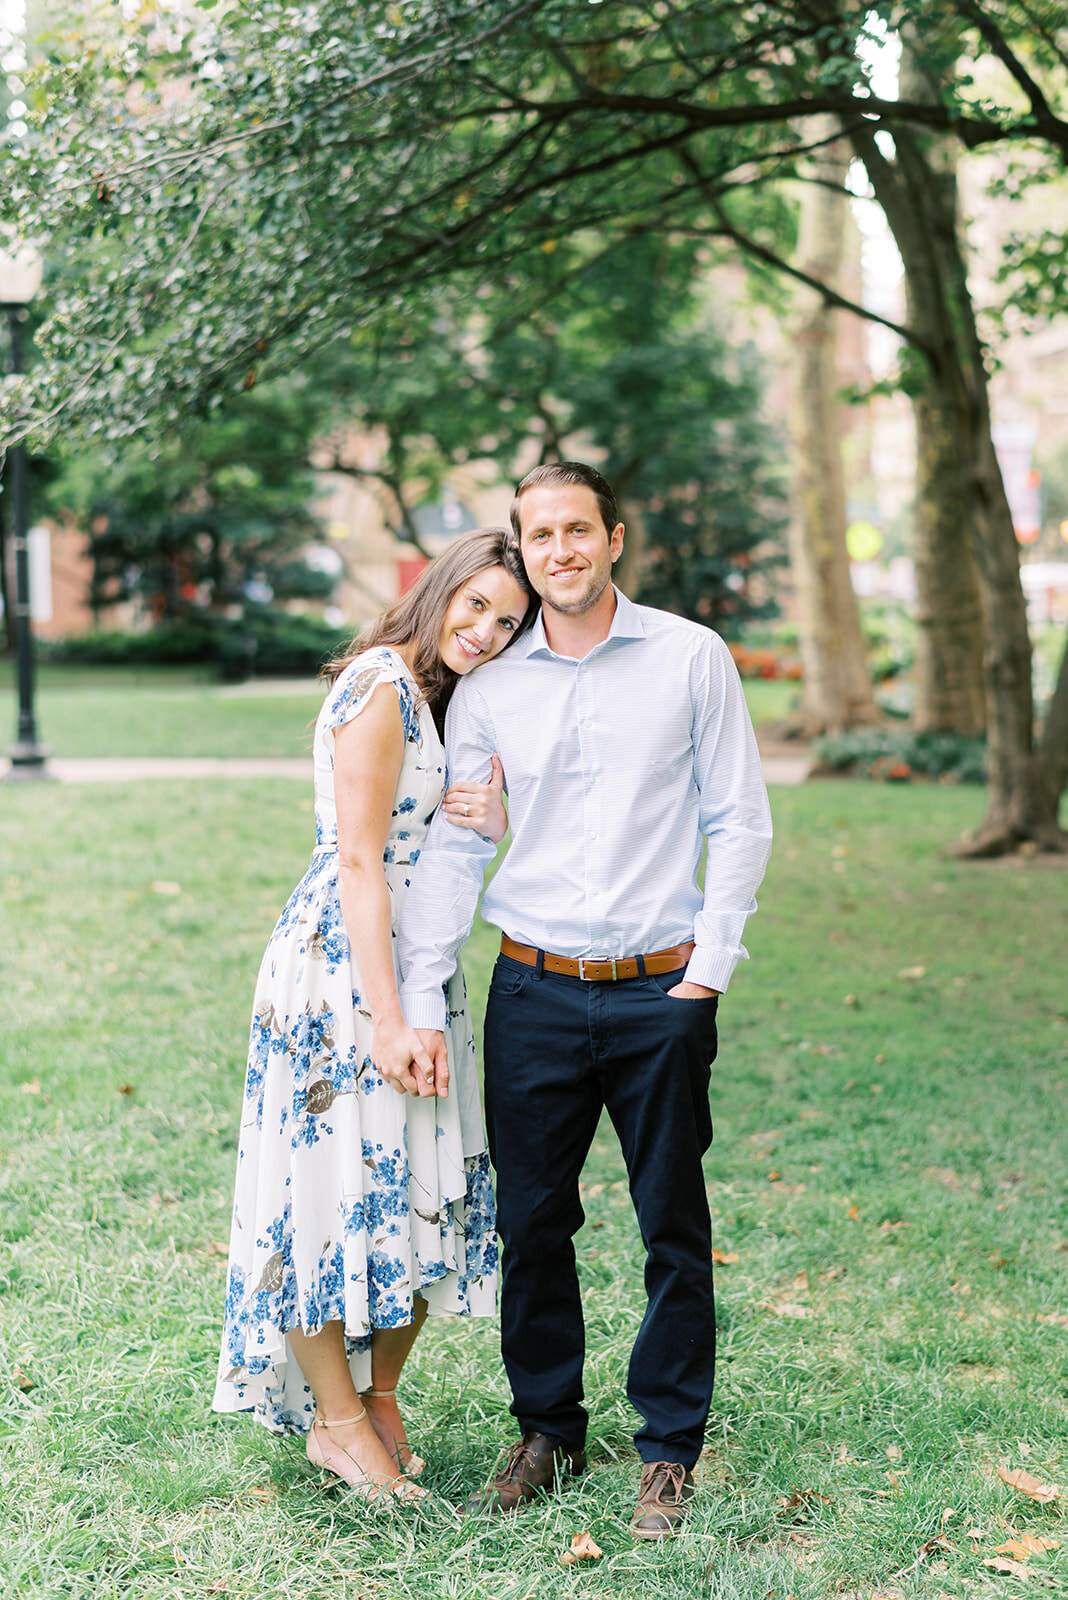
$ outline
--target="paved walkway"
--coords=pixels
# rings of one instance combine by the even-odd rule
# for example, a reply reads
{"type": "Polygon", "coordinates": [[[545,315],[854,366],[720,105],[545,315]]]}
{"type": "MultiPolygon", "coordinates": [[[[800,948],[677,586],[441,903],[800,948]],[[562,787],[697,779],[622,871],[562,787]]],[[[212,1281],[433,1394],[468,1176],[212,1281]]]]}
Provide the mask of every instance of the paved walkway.
{"type": "MultiPolygon", "coordinates": [[[[133,757],[51,758],[48,763],[49,776],[64,783],[120,783],[157,780],[245,779],[290,778],[312,785],[312,765],[310,756],[305,758],[165,758],[133,757]]],[[[812,761],[806,752],[783,754],[776,751],[763,755],[763,767],[767,783],[772,786],[792,786],[805,782],[812,761]]],[[[0,780],[7,776],[8,765],[5,761],[0,769],[0,780]]]]}
{"type": "MultiPolygon", "coordinates": [[[[313,764],[309,758],[222,758],[200,757],[165,758],[133,757],[50,758],[47,765],[49,776],[65,783],[95,783],[152,780],[294,778],[311,785],[313,764]]],[[[4,763],[0,778],[6,777],[10,764],[4,763]]]]}

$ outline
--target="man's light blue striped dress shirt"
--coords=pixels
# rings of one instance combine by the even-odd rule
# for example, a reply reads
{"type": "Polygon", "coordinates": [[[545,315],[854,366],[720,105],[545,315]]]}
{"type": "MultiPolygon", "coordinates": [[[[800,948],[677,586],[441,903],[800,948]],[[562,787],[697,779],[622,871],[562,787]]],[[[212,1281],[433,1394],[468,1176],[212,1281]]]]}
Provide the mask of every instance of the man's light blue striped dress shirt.
{"type": "MultiPolygon", "coordinates": [[[[448,713],[446,738],[449,781],[489,781],[491,752],[502,758],[509,801],[511,844],[482,901],[482,916],[517,941],[568,957],[621,957],[696,942],[685,977],[722,992],[744,951],[742,933],[770,854],[771,820],[756,744],[737,671],[723,640],[708,629],[672,614],[634,604],[618,591],[610,634],[581,661],[555,654],[547,643],[542,616],[518,643],[459,682],[448,713]],[[696,882],[704,837],[708,842],[704,893],[696,882]]],[[[439,811],[430,828],[404,904],[399,933],[403,1009],[411,1026],[444,1028],[443,989],[472,925],[485,870],[496,848],[472,830],[455,826],[439,811]]]]}

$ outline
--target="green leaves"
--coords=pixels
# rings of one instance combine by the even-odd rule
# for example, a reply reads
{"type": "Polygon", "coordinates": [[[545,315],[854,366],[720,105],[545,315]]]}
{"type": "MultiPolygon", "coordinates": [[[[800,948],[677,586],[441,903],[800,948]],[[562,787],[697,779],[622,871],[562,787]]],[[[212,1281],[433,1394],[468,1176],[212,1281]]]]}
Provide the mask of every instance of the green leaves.
{"type": "MultiPolygon", "coordinates": [[[[894,123],[893,110],[872,113],[858,43],[891,8],[846,0],[820,12],[789,0],[772,15],[763,5],[684,0],[665,9],[630,2],[579,6],[560,0],[322,0],[314,9],[273,0],[250,7],[202,5],[159,26],[155,9],[125,21],[111,4],[79,13],[37,50],[29,86],[34,128],[5,161],[0,219],[52,242],[54,288],[39,341],[42,360],[22,402],[38,419],[39,438],[58,426],[117,437],[159,431],[285,369],[297,367],[342,333],[399,319],[422,320],[444,282],[473,298],[488,276],[515,268],[537,281],[540,259],[569,240],[707,228],[716,195],[773,196],[817,111],[894,123]],[[680,174],[676,154],[686,148],[701,165],[704,182],[680,174]]],[[[952,0],[903,0],[891,17],[921,41],[936,94],[906,115],[974,143],[1038,133],[1056,142],[1057,117],[1039,127],[1009,69],[1021,52],[1036,72],[1055,60],[1056,19],[1038,4],[1033,37],[984,14],[984,34],[952,0]],[[994,69],[957,82],[946,66],[945,41],[952,36],[955,58],[963,27],[963,48],[1002,57],[994,69]]],[[[23,410],[6,398],[0,423],[9,432],[23,410]]]]}

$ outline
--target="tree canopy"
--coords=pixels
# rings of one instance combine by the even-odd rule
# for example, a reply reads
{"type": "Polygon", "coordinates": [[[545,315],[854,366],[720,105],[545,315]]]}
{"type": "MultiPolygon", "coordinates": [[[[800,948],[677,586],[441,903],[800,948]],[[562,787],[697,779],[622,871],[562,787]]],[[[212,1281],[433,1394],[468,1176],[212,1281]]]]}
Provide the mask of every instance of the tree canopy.
{"type": "Polygon", "coordinates": [[[259,594],[261,601],[329,595],[337,577],[308,565],[302,548],[320,532],[312,507],[316,486],[307,462],[318,409],[306,383],[288,378],[234,399],[224,411],[186,427],[157,444],[125,440],[121,445],[69,450],[59,455],[61,470],[47,490],[50,503],[62,514],[74,513],[86,529],[93,568],[89,599],[95,611],[136,596],[158,617],[171,618],[192,610],[221,611],[259,594]]]}
{"type": "MultiPolygon", "coordinates": [[[[577,234],[698,228],[705,237],[755,245],[781,266],[772,243],[785,206],[779,185],[814,142],[813,118],[830,113],[845,133],[880,134],[901,125],[948,132],[970,148],[1014,142],[1068,154],[1068,122],[1061,114],[1067,59],[1059,6],[1051,0],[1008,0],[981,8],[970,0],[755,0],[727,7],[718,0],[611,0],[579,7],[561,0],[372,0],[358,7],[327,0],[309,6],[262,0],[255,7],[206,5],[170,18],[153,7],[117,27],[114,6],[79,14],[40,43],[30,80],[31,132],[10,151],[0,219],[57,242],[80,271],[58,288],[41,335],[43,360],[20,405],[8,398],[6,428],[77,411],[90,431],[133,432],[150,419],[164,426],[365,322],[407,307],[444,278],[467,275],[472,285],[498,266],[577,234]],[[924,56],[934,92],[887,99],[873,92],[873,63],[887,26],[908,30],[924,56]],[[944,71],[947,51],[984,58],[981,75],[944,71]]],[[[1015,271],[1027,272],[1025,247],[1017,246],[1015,271]]]]}
{"type": "MultiPolygon", "coordinates": [[[[200,1],[191,12],[154,7],[117,26],[113,6],[55,31],[30,79],[31,130],[12,148],[0,222],[49,240],[64,262],[39,339],[41,361],[23,384],[6,386],[0,438],[45,437],[56,424],[112,436],[164,431],[361,329],[420,315],[443,284],[475,301],[488,279],[572,241],[604,245],[647,234],[742,249],[749,261],[813,284],[829,302],[888,323],[914,354],[905,374],[933,425],[953,440],[951,473],[932,472],[930,530],[966,526],[983,614],[991,809],[975,848],[995,851],[1028,839],[1064,849],[1056,814],[1068,762],[1068,654],[1040,750],[1034,746],[1029,644],[1012,519],[992,444],[986,362],[956,227],[955,190],[938,137],[965,149],[1004,148],[1030,158],[1012,182],[1028,186],[1062,171],[1068,151],[1068,44],[1059,0],[645,0],[430,0],[233,4],[200,1]],[[782,252],[790,208],[782,180],[811,181],[804,159],[839,138],[860,158],[905,259],[910,312],[897,324],[809,277],[782,252]],[[878,60],[888,33],[903,43],[909,63],[896,91],[884,87],[878,60]],[[947,517],[942,477],[958,508],[947,517]]],[[[1006,268],[1034,313],[1063,297],[1055,235],[1011,240],[1006,268]]]]}

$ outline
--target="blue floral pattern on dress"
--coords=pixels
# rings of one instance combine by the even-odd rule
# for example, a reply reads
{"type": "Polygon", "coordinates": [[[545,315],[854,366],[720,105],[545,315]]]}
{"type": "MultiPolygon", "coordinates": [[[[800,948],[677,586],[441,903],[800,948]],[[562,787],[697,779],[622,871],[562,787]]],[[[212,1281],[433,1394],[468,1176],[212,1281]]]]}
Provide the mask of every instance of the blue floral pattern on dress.
{"type": "Polygon", "coordinates": [[[284,1337],[294,1327],[314,1335],[329,1321],[342,1321],[356,1388],[370,1386],[370,1332],[410,1323],[416,1293],[426,1298],[431,1314],[494,1314],[497,1249],[490,1170],[482,1126],[473,1042],[461,972],[449,984],[447,1033],[452,1081],[448,1100],[416,1100],[387,1088],[371,1057],[372,1029],[350,953],[338,892],[337,823],[333,792],[333,733],[358,715],[381,683],[396,691],[406,741],[384,859],[394,930],[413,864],[444,787],[444,754],[431,716],[402,658],[382,647],[357,656],[330,688],[317,722],[314,747],[316,844],[308,870],[287,901],[266,946],[254,1000],[242,1112],[221,1357],[213,1406],[222,1411],[250,1410],[273,1431],[306,1431],[314,1415],[314,1401],[284,1337]]]}

